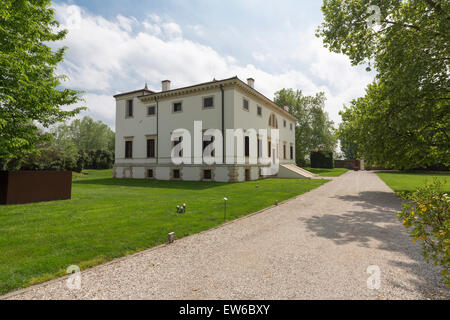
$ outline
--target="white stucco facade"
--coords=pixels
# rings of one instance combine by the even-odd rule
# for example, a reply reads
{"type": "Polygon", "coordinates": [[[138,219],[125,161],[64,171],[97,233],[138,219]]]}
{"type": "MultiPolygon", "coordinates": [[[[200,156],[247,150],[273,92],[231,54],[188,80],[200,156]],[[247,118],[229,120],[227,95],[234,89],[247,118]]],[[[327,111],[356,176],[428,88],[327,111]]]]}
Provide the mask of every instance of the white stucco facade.
{"type": "MultiPolygon", "coordinates": [[[[194,137],[194,121],[202,121],[203,130],[212,129],[268,129],[277,128],[279,129],[279,141],[277,150],[271,150],[271,157],[278,157],[280,164],[295,164],[295,118],[256,90],[250,85],[235,78],[209,82],[188,87],[171,90],[168,82],[163,83],[164,91],[155,92],[145,89],[123,94],[116,95],[116,132],[114,178],[124,178],[199,181],[207,180],[212,181],[229,182],[261,179],[260,170],[263,166],[259,164],[250,164],[247,157],[245,164],[190,164],[174,165],[171,156],[172,147],[171,134],[175,129],[183,128],[192,133],[192,141],[194,137]],[[153,140],[152,152],[148,153],[148,139],[153,140]],[[206,97],[210,103],[212,97],[212,106],[205,107],[204,101],[206,97]],[[244,98],[248,103],[248,109],[244,109],[244,98]],[[132,105],[132,115],[130,115],[129,105],[132,105]]],[[[229,160],[225,147],[223,160],[229,160]]]]}

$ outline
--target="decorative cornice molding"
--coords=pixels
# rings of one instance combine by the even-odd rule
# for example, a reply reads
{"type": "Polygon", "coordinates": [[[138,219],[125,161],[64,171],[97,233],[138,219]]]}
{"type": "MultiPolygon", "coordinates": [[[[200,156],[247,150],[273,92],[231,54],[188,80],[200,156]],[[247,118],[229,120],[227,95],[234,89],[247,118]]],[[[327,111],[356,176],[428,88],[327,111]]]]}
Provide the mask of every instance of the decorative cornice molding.
{"type": "Polygon", "coordinates": [[[228,79],[215,81],[203,84],[196,85],[177,89],[139,96],[138,98],[144,103],[160,101],[165,99],[169,99],[182,96],[189,95],[212,90],[219,90],[221,84],[224,89],[231,88],[237,88],[247,95],[253,97],[280,114],[295,122],[296,118],[292,115],[277,105],[270,99],[265,96],[236,77],[228,79]]]}

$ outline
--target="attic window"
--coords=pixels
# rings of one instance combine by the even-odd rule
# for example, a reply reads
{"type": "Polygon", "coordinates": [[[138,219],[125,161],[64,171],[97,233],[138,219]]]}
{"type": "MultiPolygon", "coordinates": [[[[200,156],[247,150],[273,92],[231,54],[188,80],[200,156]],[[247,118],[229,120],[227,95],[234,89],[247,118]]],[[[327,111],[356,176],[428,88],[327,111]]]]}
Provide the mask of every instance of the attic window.
{"type": "Polygon", "coordinates": [[[257,114],[258,116],[262,116],[262,108],[259,106],[257,106],[257,114]]]}
{"type": "Polygon", "coordinates": [[[149,106],[147,111],[147,115],[150,116],[152,116],[156,114],[156,107],[154,106],[149,106]]]}
{"type": "Polygon", "coordinates": [[[126,117],[133,117],[133,100],[127,100],[126,109],[126,117]]]}
{"type": "Polygon", "coordinates": [[[248,111],[249,109],[249,101],[247,99],[243,99],[243,109],[248,111]]]}
{"type": "Polygon", "coordinates": [[[173,111],[174,113],[181,112],[182,112],[182,104],[181,102],[177,102],[173,104],[173,111]]]}
{"type": "Polygon", "coordinates": [[[204,109],[213,108],[214,106],[214,98],[212,97],[207,97],[203,98],[203,107],[204,109]]]}

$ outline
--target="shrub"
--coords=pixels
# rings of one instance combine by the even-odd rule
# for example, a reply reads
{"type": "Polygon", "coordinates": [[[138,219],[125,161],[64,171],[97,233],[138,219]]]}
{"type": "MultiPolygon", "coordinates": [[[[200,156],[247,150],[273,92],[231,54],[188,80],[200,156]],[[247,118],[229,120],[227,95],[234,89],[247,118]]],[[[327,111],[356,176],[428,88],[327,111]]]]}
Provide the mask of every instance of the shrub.
{"type": "Polygon", "coordinates": [[[326,151],[312,151],[310,157],[311,163],[311,167],[314,168],[334,168],[333,153],[334,152],[326,151]]]}
{"type": "Polygon", "coordinates": [[[402,211],[398,213],[399,218],[402,219],[404,225],[412,237],[414,242],[420,241],[422,246],[422,253],[428,263],[432,260],[435,265],[439,265],[442,269],[442,276],[447,287],[450,287],[450,278],[449,274],[450,264],[450,215],[449,211],[450,203],[450,197],[440,189],[444,183],[436,178],[433,183],[426,184],[410,194],[402,194],[404,201],[402,211]]]}
{"type": "Polygon", "coordinates": [[[89,150],[91,151],[79,153],[81,158],[82,156],[83,162],[83,168],[88,169],[107,169],[112,168],[114,161],[114,153],[106,150],[89,150]]]}

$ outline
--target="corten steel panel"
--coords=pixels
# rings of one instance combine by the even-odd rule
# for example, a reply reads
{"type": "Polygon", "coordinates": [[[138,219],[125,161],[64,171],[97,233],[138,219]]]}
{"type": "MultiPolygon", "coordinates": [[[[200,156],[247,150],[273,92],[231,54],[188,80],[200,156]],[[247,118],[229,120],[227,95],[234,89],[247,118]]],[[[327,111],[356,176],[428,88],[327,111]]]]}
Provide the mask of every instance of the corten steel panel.
{"type": "Polygon", "coordinates": [[[360,161],[358,160],[334,160],[334,164],[335,168],[346,168],[352,170],[359,170],[360,168],[360,161]]]}
{"type": "Polygon", "coordinates": [[[71,199],[72,171],[12,171],[10,172],[1,172],[0,175],[1,182],[0,193],[0,204],[22,204],[36,202],[71,199]],[[6,174],[6,180],[4,177],[6,174]]]}
{"type": "Polygon", "coordinates": [[[0,171],[0,204],[2,204],[6,203],[7,195],[8,177],[8,173],[3,171],[0,171]]]}

